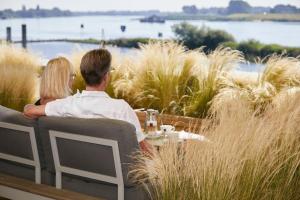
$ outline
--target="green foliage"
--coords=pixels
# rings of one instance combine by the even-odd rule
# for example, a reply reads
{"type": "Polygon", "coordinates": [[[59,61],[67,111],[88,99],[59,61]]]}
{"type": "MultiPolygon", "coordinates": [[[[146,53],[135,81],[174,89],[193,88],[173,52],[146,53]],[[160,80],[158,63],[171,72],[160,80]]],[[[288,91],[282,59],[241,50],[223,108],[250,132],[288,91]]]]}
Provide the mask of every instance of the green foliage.
{"type": "Polygon", "coordinates": [[[213,30],[205,26],[199,28],[195,26],[185,22],[180,24],[174,25],[172,28],[178,40],[184,44],[187,48],[192,49],[201,48],[199,47],[205,46],[204,50],[207,52],[216,49],[220,45],[241,51],[245,55],[246,59],[250,61],[255,61],[256,57],[263,58],[272,54],[285,54],[292,57],[298,57],[300,54],[300,48],[290,47],[281,46],[276,44],[271,44],[267,45],[260,42],[256,40],[252,40],[244,41],[239,43],[235,42],[233,36],[228,33],[224,31],[217,30],[213,30]]]}
{"type": "Polygon", "coordinates": [[[267,45],[255,40],[247,40],[249,41],[244,41],[240,43],[233,42],[229,42],[223,43],[223,46],[229,47],[240,51],[243,52],[247,60],[251,61],[255,61],[257,57],[258,58],[264,58],[268,56],[273,54],[277,54],[279,55],[284,54],[291,57],[298,57],[300,54],[300,48],[292,47],[287,47],[275,44],[271,44],[267,45]]]}
{"type": "Polygon", "coordinates": [[[224,31],[211,29],[203,25],[200,29],[196,26],[183,22],[183,23],[175,25],[172,28],[174,32],[177,37],[184,45],[190,49],[195,49],[204,46],[206,47],[205,50],[212,50],[216,49],[219,45],[225,42],[233,42],[234,40],[233,36],[228,33],[224,31]]]}
{"type": "Polygon", "coordinates": [[[90,39],[76,40],[66,40],[70,42],[75,42],[91,44],[103,44],[115,46],[119,47],[130,48],[139,48],[139,45],[142,44],[147,44],[151,41],[158,41],[157,39],[143,38],[124,38],[109,40],[104,41],[95,39],[93,38],[88,38],[90,39]]]}
{"type": "Polygon", "coordinates": [[[241,43],[237,45],[237,49],[240,51],[241,51],[246,55],[259,55],[261,49],[263,45],[258,41],[254,40],[250,40],[246,42],[241,42],[241,43]]]}
{"type": "Polygon", "coordinates": [[[112,45],[120,47],[133,48],[139,48],[139,45],[142,44],[148,44],[151,39],[147,38],[132,38],[124,39],[126,38],[122,38],[120,39],[110,40],[106,42],[106,44],[112,45]]]}

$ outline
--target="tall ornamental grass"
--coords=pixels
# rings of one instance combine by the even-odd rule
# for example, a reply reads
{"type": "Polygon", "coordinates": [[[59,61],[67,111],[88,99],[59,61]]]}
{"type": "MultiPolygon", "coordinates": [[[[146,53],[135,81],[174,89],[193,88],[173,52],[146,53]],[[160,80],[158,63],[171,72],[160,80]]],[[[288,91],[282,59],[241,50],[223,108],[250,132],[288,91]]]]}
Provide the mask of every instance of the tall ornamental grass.
{"type": "Polygon", "coordinates": [[[203,128],[202,132],[211,142],[201,142],[191,141],[184,144],[177,144],[171,143],[163,148],[151,159],[141,156],[137,159],[141,162],[135,167],[131,174],[136,181],[143,184],[152,199],[167,200],[179,199],[186,200],[241,200],[271,199],[275,200],[290,199],[300,199],[300,126],[300,93],[282,99],[277,107],[267,106],[263,115],[257,115],[248,102],[235,99],[220,109],[218,113],[210,118],[211,123],[203,128]]]}
{"type": "Polygon", "coordinates": [[[82,76],[81,77],[80,66],[81,60],[84,55],[87,52],[83,50],[81,50],[72,53],[69,58],[74,68],[75,74],[76,75],[74,80],[73,83],[73,93],[76,93],[77,91],[81,91],[85,89],[86,86],[84,80],[82,76]]]}
{"type": "Polygon", "coordinates": [[[219,48],[213,52],[207,55],[200,49],[188,51],[180,44],[172,42],[151,42],[146,45],[141,45],[141,49],[131,61],[125,62],[125,65],[120,64],[119,69],[123,69],[123,77],[112,82],[115,93],[123,95],[117,96],[126,99],[133,107],[153,108],[165,113],[198,117],[205,116],[209,107],[209,103],[220,89],[226,84],[228,74],[236,67],[238,63],[243,61],[242,55],[237,51],[233,51],[228,48],[219,48]]]}
{"type": "MultiPolygon", "coordinates": [[[[112,51],[113,56],[110,80],[107,90],[110,96],[125,99],[133,108],[151,108],[156,109],[163,113],[196,117],[201,118],[205,117],[210,113],[216,112],[229,101],[233,99],[238,99],[247,101],[251,106],[253,110],[260,110],[261,114],[268,105],[273,104],[273,100],[291,88],[297,89],[300,85],[300,62],[298,58],[292,58],[281,55],[271,55],[262,60],[265,66],[264,71],[258,73],[258,75],[242,74],[236,72],[238,65],[244,61],[244,56],[238,51],[220,47],[214,51],[209,53],[204,53],[202,49],[188,50],[182,45],[175,42],[152,41],[148,44],[140,45],[140,49],[125,55],[112,51]]],[[[77,76],[74,83],[74,92],[85,89],[85,85],[80,73],[80,61],[85,52],[84,50],[71,55],[71,60],[76,69],[77,76]]]]}
{"type": "MultiPolygon", "coordinates": [[[[197,51],[188,51],[182,46],[173,42],[157,42],[142,46],[136,57],[130,64],[130,74],[128,76],[127,82],[129,86],[124,90],[128,89],[124,97],[134,96],[132,104],[136,107],[153,108],[165,113],[179,114],[183,114],[183,108],[188,98],[198,87],[198,72],[201,73],[203,62],[208,62],[204,54],[201,50],[197,51]]],[[[123,80],[113,83],[116,88],[122,85],[126,85],[123,80]]]]}
{"type": "Polygon", "coordinates": [[[281,55],[272,55],[269,57],[267,57],[267,60],[264,71],[263,71],[259,80],[260,85],[261,84],[265,84],[263,83],[267,82],[271,84],[275,87],[277,91],[290,87],[300,86],[300,59],[298,58],[288,57],[281,55]]]}
{"type": "Polygon", "coordinates": [[[186,115],[194,117],[205,117],[209,110],[211,102],[213,99],[219,92],[222,88],[228,87],[231,83],[229,78],[233,70],[237,68],[239,63],[244,62],[242,54],[238,51],[231,50],[230,48],[218,48],[207,56],[208,60],[207,73],[203,75],[203,74],[199,73],[198,78],[199,76],[199,88],[196,92],[192,93],[191,98],[186,109],[186,115]]]}
{"type": "Polygon", "coordinates": [[[287,94],[291,94],[296,92],[300,90],[300,58],[295,58],[289,57],[282,55],[272,55],[264,59],[265,64],[265,68],[262,72],[258,74],[256,81],[251,80],[249,82],[249,76],[242,79],[238,78],[233,78],[228,82],[227,86],[223,87],[214,98],[211,103],[212,104],[210,108],[211,112],[217,112],[224,106],[233,99],[237,99],[242,100],[248,102],[251,106],[253,110],[260,110],[260,113],[264,111],[264,110],[268,105],[277,104],[278,99],[287,94]]]}
{"type": "Polygon", "coordinates": [[[0,44],[0,105],[17,110],[22,111],[25,105],[33,102],[37,96],[38,79],[39,63],[39,59],[34,55],[30,53],[23,49],[15,47],[5,44],[0,44]]]}

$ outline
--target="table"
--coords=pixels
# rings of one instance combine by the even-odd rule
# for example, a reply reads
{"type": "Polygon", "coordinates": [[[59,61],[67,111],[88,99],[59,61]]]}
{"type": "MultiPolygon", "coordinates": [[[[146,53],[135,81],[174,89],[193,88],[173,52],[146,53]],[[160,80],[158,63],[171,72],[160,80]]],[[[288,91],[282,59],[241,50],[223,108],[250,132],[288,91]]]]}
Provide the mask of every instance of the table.
{"type": "Polygon", "coordinates": [[[187,132],[183,131],[174,131],[174,132],[169,135],[171,136],[163,136],[155,138],[147,136],[146,137],[146,141],[150,144],[158,149],[162,146],[169,142],[171,140],[173,140],[179,143],[180,143],[184,142],[188,140],[205,141],[209,141],[205,136],[197,134],[187,132]],[[172,136],[170,135],[174,134],[174,136],[172,136]]]}

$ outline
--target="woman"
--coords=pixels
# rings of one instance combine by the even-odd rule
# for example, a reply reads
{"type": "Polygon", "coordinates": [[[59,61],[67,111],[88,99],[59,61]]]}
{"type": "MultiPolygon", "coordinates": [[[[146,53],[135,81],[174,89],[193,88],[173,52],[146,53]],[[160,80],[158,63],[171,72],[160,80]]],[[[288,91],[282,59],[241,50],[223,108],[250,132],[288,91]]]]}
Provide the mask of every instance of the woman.
{"type": "Polygon", "coordinates": [[[59,57],[49,61],[42,74],[40,88],[40,99],[34,104],[37,105],[44,105],[53,100],[67,97],[67,96],[71,95],[72,89],[73,79],[74,81],[75,76],[72,64],[65,58],[63,57],[59,57]]]}

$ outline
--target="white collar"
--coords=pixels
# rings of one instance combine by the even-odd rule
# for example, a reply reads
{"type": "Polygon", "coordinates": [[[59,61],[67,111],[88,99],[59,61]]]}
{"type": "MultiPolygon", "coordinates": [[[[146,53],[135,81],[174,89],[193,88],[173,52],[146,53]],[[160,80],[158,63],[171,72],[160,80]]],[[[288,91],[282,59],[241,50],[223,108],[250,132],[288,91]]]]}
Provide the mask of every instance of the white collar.
{"type": "MultiPolygon", "coordinates": [[[[110,98],[108,94],[104,91],[88,91],[84,90],[82,91],[80,96],[90,96],[105,97],[110,98]]],[[[78,91],[77,94],[80,94],[78,91]]]]}

